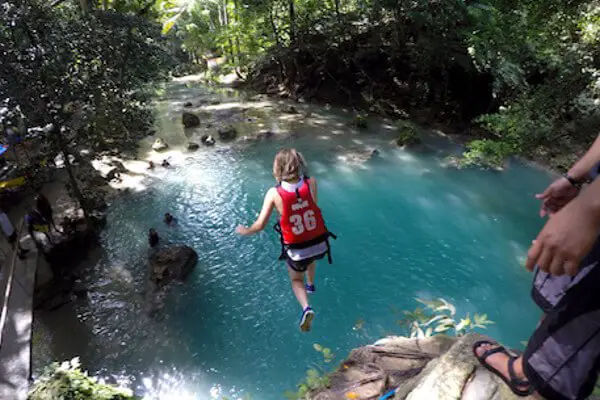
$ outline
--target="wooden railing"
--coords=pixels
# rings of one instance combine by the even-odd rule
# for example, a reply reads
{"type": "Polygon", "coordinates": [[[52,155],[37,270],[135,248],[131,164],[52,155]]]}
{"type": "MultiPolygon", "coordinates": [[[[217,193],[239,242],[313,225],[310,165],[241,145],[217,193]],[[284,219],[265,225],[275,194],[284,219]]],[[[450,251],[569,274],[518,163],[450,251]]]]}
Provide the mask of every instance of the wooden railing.
{"type": "Polygon", "coordinates": [[[15,244],[10,262],[10,266],[8,271],[8,275],[4,292],[4,296],[2,302],[2,306],[0,314],[0,347],[2,346],[3,340],[4,335],[3,334],[6,322],[7,315],[8,311],[8,304],[14,281],[15,281],[15,267],[19,251],[19,243],[21,236],[22,231],[24,224],[24,220],[22,220],[17,231],[17,241],[15,244]]]}

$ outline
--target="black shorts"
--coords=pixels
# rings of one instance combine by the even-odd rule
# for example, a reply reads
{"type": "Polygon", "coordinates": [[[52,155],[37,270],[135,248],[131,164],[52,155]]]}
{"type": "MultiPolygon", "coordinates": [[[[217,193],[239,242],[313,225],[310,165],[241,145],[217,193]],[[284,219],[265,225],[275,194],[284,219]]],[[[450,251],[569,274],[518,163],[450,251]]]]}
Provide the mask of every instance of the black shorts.
{"type": "Polygon", "coordinates": [[[524,372],[533,386],[545,399],[585,399],[590,395],[594,388],[600,366],[600,297],[597,292],[600,287],[600,242],[599,240],[580,266],[580,271],[575,277],[565,276],[555,277],[538,270],[535,274],[532,295],[534,300],[547,315],[531,336],[524,354],[524,372]]]}
{"type": "Polygon", "coordinates": [[[316,261],[324,258],[327,253],[326,252],[315,256],[300,260],[296,261],[292,260],[287,254],[287,251],[285,254],[285,261],[288,267],[295,271],[300,273],[305,272],[310,264],[316,261]]]}

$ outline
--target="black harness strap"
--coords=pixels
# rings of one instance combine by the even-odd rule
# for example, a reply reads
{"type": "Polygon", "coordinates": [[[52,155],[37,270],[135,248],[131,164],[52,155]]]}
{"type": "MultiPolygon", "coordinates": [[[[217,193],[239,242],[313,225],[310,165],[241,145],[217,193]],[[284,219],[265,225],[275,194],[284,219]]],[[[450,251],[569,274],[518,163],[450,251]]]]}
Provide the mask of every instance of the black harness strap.
{"type": "Polygon", "coordinates": [[[278,221],[273,228],[279,235],[281,246],[281,253],[278,260],[284,260],[286,257],[286,249],[300,249],[309,247],[315,245],[324,241],[326,243],[327,251],[328,263],[332,265],[331,245],[330,247],[329,237],[337,241],[337,236],[328,230],[325,234],[306,242],[294,244],[285,244],[282,233],[281,226],[278,221]]]}
{"type": "Polygon", "coordinates": [[[284,260],[285,258],[285,253],[286,247],[284,241],[280,223],[278,221],[274,226],[273,228],[279,235],[281,246],[281,253],[278,259],[280,260],[284,260]]]}

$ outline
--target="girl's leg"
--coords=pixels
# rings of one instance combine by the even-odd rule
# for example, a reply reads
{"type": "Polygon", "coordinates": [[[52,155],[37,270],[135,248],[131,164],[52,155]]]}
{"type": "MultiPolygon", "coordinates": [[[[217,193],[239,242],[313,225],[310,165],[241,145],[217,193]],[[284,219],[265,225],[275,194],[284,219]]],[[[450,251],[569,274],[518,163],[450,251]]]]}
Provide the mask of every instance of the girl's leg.
{"type": "Polygon", "coordinates": [[[304,284],[304,273],[298,272],[294,270],[288,266],[287,267],[291,283],[292,289],[296,298],[304,310],[309,306],[308,302],[307,295],[304,284]]]}
{"type": "Polygon", "coordinates": [[[316,261],[314,261],[308,266],[306,274],[306,283],[309,285],[314,285],[316,268],[316,261]]]}

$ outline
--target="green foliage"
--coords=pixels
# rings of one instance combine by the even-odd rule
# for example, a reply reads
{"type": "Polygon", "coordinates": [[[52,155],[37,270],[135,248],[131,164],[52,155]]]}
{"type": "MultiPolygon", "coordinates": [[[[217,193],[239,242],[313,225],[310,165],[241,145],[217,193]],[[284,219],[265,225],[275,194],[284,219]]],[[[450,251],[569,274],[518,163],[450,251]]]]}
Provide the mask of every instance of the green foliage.
{"type": "Polygon", "coordinates": [[[418,131],[418,126],[409,120],[398,120],[396,123],[396,127],[398,134],[398,136],[395,143],[399,146],[408,146],[418,144],[421,142],[418,131]]]}
{"type": "Polygon", "coordinates": [[[514,147],[505,141],[501,141],[484,139],[477,139],[467,143],[467,149],[458,161],[458,168],[475,167],[497,169],[502,169],[506,158],[510,155],[514,153],[514,147]]]}
{"type": "MultiPolygon", "coordinates": [[[[329,377],[324,372],[324,370],[321,366],[317,365],[313,368],[307,370],[306,377],[301,383],[297,385],[297,391],[294,392],[290,391],[285,392],[284,395],[288,400],[303,400],[308,399],[309,394],[313,391],[324,387],[328,387],[330,383],[329,377]]],[[[323,346],[317,343],[313,344],[313,348],[323,356],[323,361],[328,364],[332,362],[335,358],[335,356],[330,349],[323,346]]]]}
{"type": "Polygon", "coordinates": [[[360,129],[366,129],[368,128],[368,124],[366,116],[363,114],[356,114],[352,122],[352,125],[360,129]]]}
{"type": "Polygon", "coordinates": [[[314,345],[313,343],[313,348],[318,352],[322,354],[325,363],[329,363],[333,361],[335,357],[330,348],[328,348],[324,347],[319,344],[315,343],[314,345]]]}
{"type": "Polygon", "coordinates": [[[50,122],[64,124],[69,120],[73,130],[77,131],[77,144],[102,144],[106,138],[126,139],[144,132],[151,126],[151,115],[146,106],[150,98],[141,89],[143,85],[166,76],[169,60],[160,31],[160,25],[135,14],[112,11],[98,11],[94,14],[82,15],[69,2],[53,8],[48,1],[28,0],[20,7],[17,2],[4,0],[0,5],[3,10],[0,16],[0,96],[18,104],[27,118],[28,126],[43,125],[50,122]],[[60,110],[53,117],[52,110],[60,110]]]}
{"type": "Polygon", "coordinates": [[[288,391],[283,394],[289,400],[303,400],[308,399],[309,394],[313,391],[321,388],[329,386],[330,382],[328,376],[322,374],[319,370],[315,369],[308,369],[305,380],[297,386],[299,389],[295,392],[288,391]]]}
{"type": "Polygon", "coordinates": [[[465,317],[457,319],[456,312],[456,308],[449,302],[441,298],[430,301],[416,298],[416,300],[424,305],[426,308],[417,308],[413,311],[405,311],[403,319],[398,322],[402,327],[408,327],[411,338],[420,338],[427,337],[438,334],[446,334],[450,335],[461,336],[475,329],[485,329],[487,325],[494,324],[488,319],[486,314],[473,314],[472,318],[469,313],[465,317]]]}
{"type": "Polygon", "coordinates": [[[86,372],[81,372],[79,360],[77,358],[61,363],[54,363],[47,368],[42,375],[34,384],[28,395],[28,400],[132,400],[136,398],[130,390],[117,387],[98,382],[97,378],[89,377],[86,372]]]}

